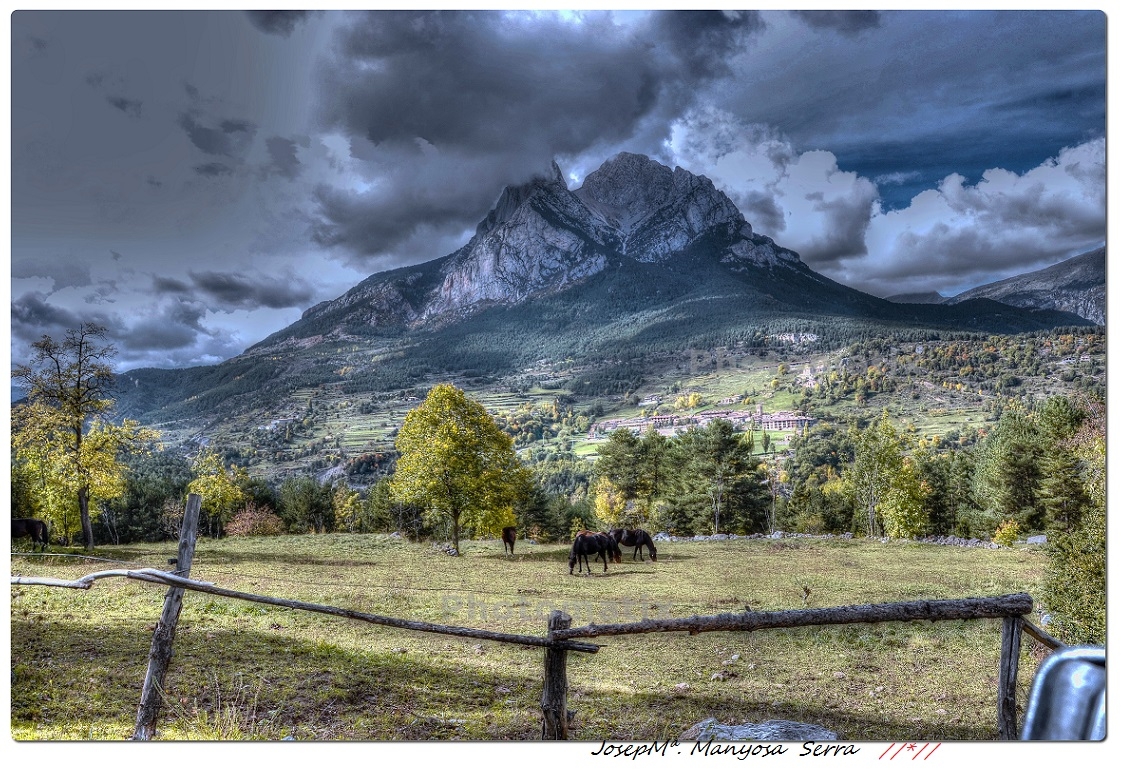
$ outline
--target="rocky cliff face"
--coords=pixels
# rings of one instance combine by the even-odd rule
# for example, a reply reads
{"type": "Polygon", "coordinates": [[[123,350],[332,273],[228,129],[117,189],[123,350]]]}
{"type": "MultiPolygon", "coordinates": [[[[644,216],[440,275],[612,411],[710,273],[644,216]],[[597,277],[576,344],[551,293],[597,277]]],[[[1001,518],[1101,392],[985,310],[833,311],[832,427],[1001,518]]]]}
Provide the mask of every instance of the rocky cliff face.
{"type": "MultiPolygon", "coordinates": [[[[461,249],[432,263],[373,275],[344,295],[306,311],[302,322],[322,333],[324,324],[337,319],[339,328],[395,326],[412,327],[458,319],[496,304],[515,304],[566,288],[604,270],[611,260],[623,258],[651,264],[671,260],[702,241],[717,244],[719,259],[737,272],[759,267],[802,266],[797,254],[754,232],[734,204],[707,179],[680,168],[671,169],[645,156],[622,152],[588,176],[579,190],[569,190],[556,163],[550,176],[505,189],[489,214],[480,222],[472,239],[461,249]]],[[[300,336],[299,324],[289,330],[292,336],[300,336]]]]}
{"type": "Polygon", "coordinates": [[[1016,307],[1066,311],[1103,326],[1106,322],[1106,251],[1104,247],[1067,260],[1051,267],[975,288],[949,299],[946,303],[955,304],[969,299],[988,298],[1016,307]]]}
{"type": "Polygon", "coordinates": [[[449,315],[457,316],[493,303],[518,303],[536,295],[560,289],[602,270],[614,245],[614,233],[597,222],[592,214],[568,189],[555,163],[553,178],[534,180],[524,186],[506,189],[494,208],[477,228],[476,234],[466,247],[450,257],[443,271],[444,277],[438,288],[429,296],[420,316],[422,321],[449,315]]]}

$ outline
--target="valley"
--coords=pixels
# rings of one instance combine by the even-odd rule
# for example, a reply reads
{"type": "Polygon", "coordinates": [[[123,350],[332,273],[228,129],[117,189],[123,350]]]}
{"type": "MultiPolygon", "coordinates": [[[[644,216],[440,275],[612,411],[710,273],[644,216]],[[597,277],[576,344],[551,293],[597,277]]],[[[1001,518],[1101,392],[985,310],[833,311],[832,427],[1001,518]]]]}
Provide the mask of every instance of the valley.
{"type": "MultiPolygon", "coordinates": [[[[256,476],[272,480],[313,473],[323,481],[340,477],[361,488],[391,468],[394,438],[406,413],[438,382],[450,381],[486,406],[512,438],[527,463],[558,454],[591,460],[608,432],[621,420],[641,431],[658,417],[674,420],[681,426],[715,411],[791,412],[838,425],[867,420],[886,410],[892,421],[914,437],[930,442],[961,441],[996,421],[1010,400],[1030,402],[1082,390],[1105,392],[1105,333],[1099,328],[1010,335],[946,335],[947,339],[912,340],[910,334],[886,335],[824,351],[812,335],[775,335],[764,348],[739,345],[688,349],[625,360],[604,360],[597,363],[540,360],[516,371],[498,375],[470,369],[432,373],[409,388],[381,391],[355,391],[349,377],[357,360],[372,358],[383,349],[356,344],[319,352],[340,374],[331,382],[295,388],[283,399],[211,418],[157,423],[168,446],[212,445],[256,476]]],[[[769,430],[769,443],[782,453],[795,430],[769,430]]]]}

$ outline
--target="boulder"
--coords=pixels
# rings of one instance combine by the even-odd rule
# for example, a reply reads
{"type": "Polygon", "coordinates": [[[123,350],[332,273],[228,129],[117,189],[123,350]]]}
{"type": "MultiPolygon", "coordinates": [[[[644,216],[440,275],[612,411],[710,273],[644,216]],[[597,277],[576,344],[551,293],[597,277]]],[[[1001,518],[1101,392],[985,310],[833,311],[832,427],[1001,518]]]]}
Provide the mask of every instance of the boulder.
{"type": "Polygon", "coordinates": [[[713,717],[697,723],[681,734],[679,741],[770,741],[787,742],[812,740],[817,741],[835,741],[839,738],[836,733],[821,726],[784,720],[769,720],[760,724],[747,723],[734,725],[719,724],[713,717]]]}
{"type": "Polygon", "coordinates": [[[1034,536],[1030,536],[1026,539],[1028,544],[1047,544],[1047,535],[1036,535],[1034,536]]]}

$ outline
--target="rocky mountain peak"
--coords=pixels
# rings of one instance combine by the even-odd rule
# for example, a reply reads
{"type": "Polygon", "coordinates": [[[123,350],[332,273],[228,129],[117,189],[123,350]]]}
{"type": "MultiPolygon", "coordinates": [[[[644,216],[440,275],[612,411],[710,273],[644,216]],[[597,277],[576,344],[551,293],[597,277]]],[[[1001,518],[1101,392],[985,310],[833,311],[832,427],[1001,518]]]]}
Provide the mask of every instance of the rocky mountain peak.
{"type": "Polygon", "coordinates": [[[562,171],[554,159],[551,165],[551,175],[539,175],[520,185],[512,185],[505,188],[492,209],[476,228],[476,237],[482,237],[512,217],[518,209],[539,191],[551,189],[555,193],[559,191],[568,192],[562,171]]]}
{"type": "Polygon", "coordinates": [[[455,252],[420,266],[371,276],[342,297],[319,305],[305,313],[305,327],[319,329],[334,323],[333,331],[395,325],[414,328],[432,323],[447,324],[495,305],[510,305],[562,291],[597,274],[621,257],[641,263],[667,263],[684,254],[705,254],[731,272],[740,274],[781,266],[801,268],[798,255],[755,233],[734,204],[706,178],[679,168],[672,169],[643,155],[621,152],[588,176],[579,190],[569,190],[561,169],[554,161],[548,171],[521,184],[506,187],[469,242],[455,252]]]}
{"type": "Polygon", "coordinates": [[[619,231],[625,244],[639,230],[651,228],[663,229],[671,223],[662,220],[674,220],[693,237],[708,228],[725,224],[737,229],[744,224],[743,217],[734,204],[705,177],[693,174],[679,167],[672,169],[644,155],[623,152],[608,160],[598,169],[587,176],[575,195],[608,224],[619,231]]]}

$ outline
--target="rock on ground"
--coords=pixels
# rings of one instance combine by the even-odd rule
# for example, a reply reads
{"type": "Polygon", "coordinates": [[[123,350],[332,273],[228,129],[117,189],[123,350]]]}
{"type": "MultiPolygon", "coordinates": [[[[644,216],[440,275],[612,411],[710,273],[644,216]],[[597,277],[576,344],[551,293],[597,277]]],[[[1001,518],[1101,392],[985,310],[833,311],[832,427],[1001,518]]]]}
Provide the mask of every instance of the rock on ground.
{"type": "Polygon", "coordinates": [[[772,720],[759,724],[746,723],[735,725],[720,724],[715,719],[711,718],[697,723],[681,734],[680,741],[804,741],[808,740],[821,741],[834,741],[838,739],[837,734],[821,726],[784,720],[772,720]]]}

